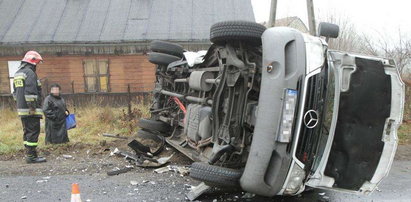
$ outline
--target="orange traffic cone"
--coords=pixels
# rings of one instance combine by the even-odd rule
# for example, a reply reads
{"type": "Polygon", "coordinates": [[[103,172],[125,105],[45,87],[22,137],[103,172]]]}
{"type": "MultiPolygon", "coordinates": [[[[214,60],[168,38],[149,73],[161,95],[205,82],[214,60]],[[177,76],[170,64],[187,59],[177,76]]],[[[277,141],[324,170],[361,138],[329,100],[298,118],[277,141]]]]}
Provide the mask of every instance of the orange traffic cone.
{"type": "Polygon", "coordinates": [[[81,202],[79,187],[80,186],[76,183],[72,184],[72,189],[71,202],[81,202]]]}

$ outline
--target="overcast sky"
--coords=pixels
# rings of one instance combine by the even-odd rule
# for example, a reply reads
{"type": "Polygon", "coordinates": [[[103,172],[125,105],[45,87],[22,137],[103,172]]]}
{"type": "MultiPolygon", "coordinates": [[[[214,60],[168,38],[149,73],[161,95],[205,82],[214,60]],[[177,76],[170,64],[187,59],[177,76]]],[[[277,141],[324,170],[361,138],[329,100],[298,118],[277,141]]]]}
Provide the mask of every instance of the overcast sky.
{"type": "MultiPolygon", "coordinates": [[[[331,14],[337,16],[343,16],[353,22],[358,30],[367,34],[372,35],[379,33],[395,38],[398,38],[399,29],[401,29],[401,33],[411,38],[411,0],[328,0],[314,0],[315,13],[316,17],[326,16],[331,14]]],[[[289,16],[298,16],[307,24],[306,0],[278,0],[277,11],[277,18],[281,18],[289,16]]],[[[270,5],[271,0],[252,0],[256,21],[261,22],[268,21],[270,5]]]]}

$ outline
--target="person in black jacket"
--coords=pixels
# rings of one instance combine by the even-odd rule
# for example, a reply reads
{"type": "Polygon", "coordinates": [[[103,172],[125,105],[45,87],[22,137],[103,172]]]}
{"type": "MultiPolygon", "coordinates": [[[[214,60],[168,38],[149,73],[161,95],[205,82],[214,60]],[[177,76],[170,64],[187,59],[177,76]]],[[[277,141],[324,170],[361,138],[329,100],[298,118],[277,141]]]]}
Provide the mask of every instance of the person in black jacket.
{"type": "Polygon", "coordinates": [[[40,120],[43,114],[41,106],[42,101],[41,90],[41,84],[37,77],[36,70],[37,65],[44,60],[36,51],[28,51],[23,58],[18,70],[14,76],[13,88],[14,88],[13,96],[16,101],[18,114],[21,118],[24,133],[23,136],[24,144],[26,151],[26,163],[37,163],[46,162],[46,159],[37,155],[36,147],[38,146],[38,139],[40,132],[40,120]]]}
{"type": "Polygon", "coordinates": [[[64,100],[60,95],[61,86],[57,84],[51,85],[50,94],[46,97],[43,105],[43,109],[45,117],[46,117],[45,126],[46,135],[45,140],[46,144],[50,143],[53,144],[59,144],[69,142],[66,126],[66,116],[70,115],[66,107],[66,104],[64,100]]]}

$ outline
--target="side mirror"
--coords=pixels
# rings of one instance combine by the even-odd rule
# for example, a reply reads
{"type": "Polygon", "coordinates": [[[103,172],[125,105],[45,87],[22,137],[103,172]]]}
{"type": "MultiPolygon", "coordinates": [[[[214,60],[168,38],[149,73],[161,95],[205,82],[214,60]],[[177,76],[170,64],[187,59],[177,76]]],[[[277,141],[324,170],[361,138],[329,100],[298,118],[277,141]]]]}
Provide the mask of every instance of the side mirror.
{"type": "Polygon", "coordinates": [[[321,22],[318,27],[318,36],[321,36],[326,37],[326,41],[328,41],[329,38],[337,38],[339,34],[339,26],[334,24],[325,22],[321,22]]]}

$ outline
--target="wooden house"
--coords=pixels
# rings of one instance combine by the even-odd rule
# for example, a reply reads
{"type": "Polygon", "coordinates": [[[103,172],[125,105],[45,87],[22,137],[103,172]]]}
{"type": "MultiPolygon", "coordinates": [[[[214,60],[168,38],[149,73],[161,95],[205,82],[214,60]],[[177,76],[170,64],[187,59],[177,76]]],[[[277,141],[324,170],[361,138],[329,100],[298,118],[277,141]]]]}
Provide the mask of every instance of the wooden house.
{"type": "Polygon", "coordinates": [[[155,78],[155,66],[147,61],[148,43],[153,40],[164,40],[176,42],[191,50],[207,49],[210,45],[209,38],[209,28],[214,23],[226,20],[243,20],[254,21],[254,15],[250,0],[121,0],[38,0],[34,1],[24,0],[1,0],[0,5],[0,96],[10,96],[13,77],[25,52],[29,50],[37,50],[43,57],[44,63],[39,65],[37,72],[45,88],[53,83],[59,83],[62,87],[63,93],[103,94],[118,93],[126,93],[129,87],[132,92],[148,92],[153,89],[155,78]]]}

